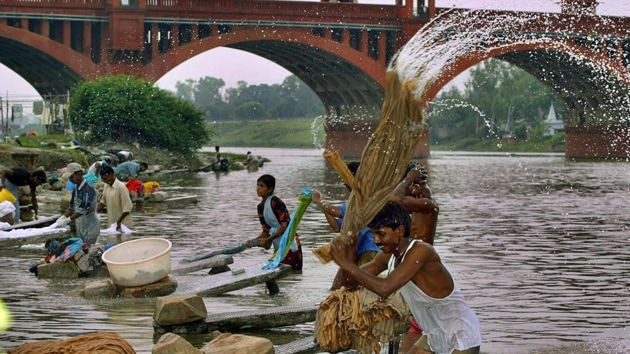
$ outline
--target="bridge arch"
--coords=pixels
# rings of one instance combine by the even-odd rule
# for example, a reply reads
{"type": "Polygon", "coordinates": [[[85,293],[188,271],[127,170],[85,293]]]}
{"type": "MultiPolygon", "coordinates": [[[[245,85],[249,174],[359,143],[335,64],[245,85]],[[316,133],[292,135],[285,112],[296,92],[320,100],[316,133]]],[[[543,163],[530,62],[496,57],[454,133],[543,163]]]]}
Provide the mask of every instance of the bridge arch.
{"type": "Polygon", "coordinates": [[[434,98],[444,85],[469,68],[490,58],[495,58],[505,61],[526,71],[550,87],[566,104],[569,111],[568,123],[582,125],[595,122],[616,123],[627,120],[630,112],[630,72],[619,60],[576,44],[575,40],[556,40],[541,39],[534,41],[504,45],[500,47],[476,51],[455,60],[448,70],[434,82],[427,95],[428,101],[434,98]]]}
{"type": "Polygon", "coordinates": [[[349,46],[331,39],[314,35],[311,29],[303,28],[277,29],[264,27],[257,31],[239,31],[237,27],[233,32],[204,38],[173,49],[152,60],[152,65],[147,66],[143,76],[155,82],[170,70],[194,56],[219,47],[227,47],[245,51],[267,59],[286,69],[306,83],[320,98],[331,115],[342,116],[350,113],[358,107],[362,110],[376,112],[380,110],[384,97],[385,66],[374,66],[375,62],[349,46]]]}
{"type": "Polygon", "coordinates": [[[43,36],[6,25],[0,25],[0,47],[3,51],[1,62],[26,80],[43,96],[57,96],[66,94],[69,88],[89,75],[94,75],[99,72],[97,66],[82,55],[71,50],[66,46],[43,36]],[[12,38],[20,38],[18,40],[12,38]]]}

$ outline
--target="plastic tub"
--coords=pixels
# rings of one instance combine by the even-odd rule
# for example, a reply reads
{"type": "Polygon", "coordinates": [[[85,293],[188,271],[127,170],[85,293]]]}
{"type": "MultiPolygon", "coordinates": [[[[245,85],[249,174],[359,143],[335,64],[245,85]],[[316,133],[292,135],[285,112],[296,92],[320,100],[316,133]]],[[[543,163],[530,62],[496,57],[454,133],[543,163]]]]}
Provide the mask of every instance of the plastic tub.
{"type": "Polygon", "coordinates": [[[16,198],[7,188],[3,188],[0,192],[0,202],[4,201],[8,201],[11,203],[15,203],[17,199],[16,198]]]}
{"type": "Polygon", "coordinates": [[[129,287],[147,285],[158,281],[166,277],[170,272],[170,252],[172,245],[170,241],[162,238],[145,238],[125,242],[108,249],[102,256],[102,260],[106,264],[111,278],[114,283],[121,286],[129,287]]]}

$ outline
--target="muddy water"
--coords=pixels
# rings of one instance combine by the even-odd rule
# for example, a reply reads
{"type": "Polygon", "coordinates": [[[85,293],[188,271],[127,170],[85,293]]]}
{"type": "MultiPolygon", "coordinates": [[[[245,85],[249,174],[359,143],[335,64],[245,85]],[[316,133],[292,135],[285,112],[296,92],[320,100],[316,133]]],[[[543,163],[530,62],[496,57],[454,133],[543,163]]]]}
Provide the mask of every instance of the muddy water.
{"type": "MultiPolygon", "coordinates": [[[[482,353],[530,353],[535,352],[626,353],[630,308],[630,236],[628,230],[629,167],[626,163],[604,162],[570,162],[557,155],[509,156],[435,152],[427,162],[430,173],[430,183],[441,208],[436,247],[480,318],[482,325],[482,353]]],[[[298,203],[295,197],[304,186],[322,189],[330,202],[339,201],[346,197],[344,187],[316,150],[255,149],[254,153],[272,158],[257,174],[242,171],[225,174],[204,173],[175,176],[161,183],[170,194],[193,193],[199,197],[198,205],[177,209],[148,208],[134,214],[135,232],[123,240],[145,237],[165,237],[173,243],[172,262],[211,250],[233,246],[258,235],[260,227],[256,217],[255,180],[265,172],[277,177],[277,193],[293,211],[298,203]]],[[[45,339],[62,339],[94,331],[114,331],[123,336],[140,353],[149,353],[155,341],[152,326],[154,303],[152,299],[86,301],[76,294],[84,286],[84,280],[65,281],[37,279],[27,269],[44,256],[41,246],[0,251],[0,294],[14,315],[14,329],[0,334],[0,348],[10,349],[24,342],[45,339]]],[[[303,273],[291,275],[279,281],[280,295],[266,296],[264,284],[220,296],[203,298],[210,314],[277,306],[317,303],[325,299],[336,269],[335,265],[321,265],[309,251],[326,243],[332,235],[321,212],[312,205],[303,218],[299,231],[305,253],[303,273]]],[[[312,334],[312,323],[299,326],[252,333],[267,337],[280,344],[312,334]]],[[[234,256],[233,269],[265,263],[271,252],[252,248],[234,256]]],[[[204,334],[186,338],[199,347],[209,340],[204,334]]],[[[246,152],[242,149],[222,148],[227,152],[246,152]]],[[[99,244],[115,240],[101,236],[99,244]]],[[[43,209],[54,210],[49,202],[43,209]]]]}

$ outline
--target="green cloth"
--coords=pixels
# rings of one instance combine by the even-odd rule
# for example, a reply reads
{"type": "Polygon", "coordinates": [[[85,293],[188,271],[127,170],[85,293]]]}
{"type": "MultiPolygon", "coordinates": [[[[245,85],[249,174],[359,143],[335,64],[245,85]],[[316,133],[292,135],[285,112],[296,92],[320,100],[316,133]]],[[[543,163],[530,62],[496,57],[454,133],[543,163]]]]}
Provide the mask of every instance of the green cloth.
{"type": "Polygon", "coordinates": [[[280,262],[286,257],[295,238],[298,226],[304,214],[312,200],[311,189],[306,187],[297,197],[299,202],[297,209],[291,216],[291,220],[287,228],[281,237],[279,246],[275,253],[263,267],[263,269],[273,269],[277,268],[280,262]]]}

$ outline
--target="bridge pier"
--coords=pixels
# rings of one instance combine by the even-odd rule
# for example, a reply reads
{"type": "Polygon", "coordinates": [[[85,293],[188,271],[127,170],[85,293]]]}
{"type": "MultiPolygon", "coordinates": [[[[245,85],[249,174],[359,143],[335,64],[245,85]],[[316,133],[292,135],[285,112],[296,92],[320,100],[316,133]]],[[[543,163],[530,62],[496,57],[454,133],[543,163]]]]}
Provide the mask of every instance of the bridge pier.
{"type": "MultiPolygon", "coordinates": [[[[327,120],[325,124],[326,136],[326,142],[325,147],[329,150],[337,151],[345,158],[356,158],[361,157],[362,153],[378,123],[377,121],[356,121],[342,121],[332,122],[327,120]]],[[[418,144],[415,149],[413,157],[420,159],[430,157],[428,130],[426,128],[423,132],[418,144]]]]}
{"type": "Polygon", "coordinates": [[[628,159],[630,156],[630,127],[623,125],[594,125],[572,126],[565,126],[566,135],[565,158],[577,158],[582,159],[586,158],[601,159],[628,159]]]}

